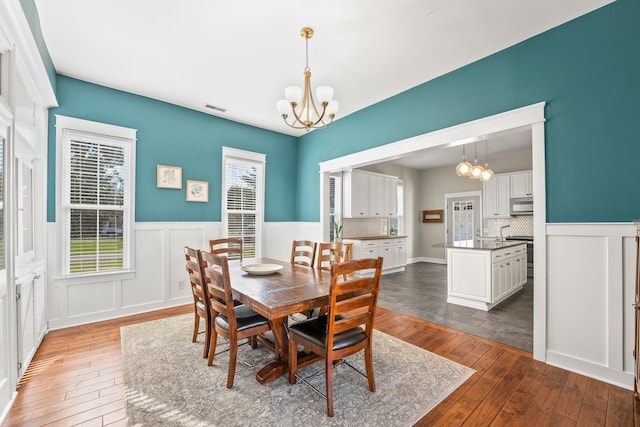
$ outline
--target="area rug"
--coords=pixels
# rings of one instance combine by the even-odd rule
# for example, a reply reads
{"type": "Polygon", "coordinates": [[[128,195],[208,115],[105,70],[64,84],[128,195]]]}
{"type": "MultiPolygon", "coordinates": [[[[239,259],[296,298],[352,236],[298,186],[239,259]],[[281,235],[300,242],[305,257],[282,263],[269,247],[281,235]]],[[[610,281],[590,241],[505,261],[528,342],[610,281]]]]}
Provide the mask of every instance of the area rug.
{"type": "MultiPolygon", "coordinates": [[[[410,426],[420,419],[472,375],[474,370],[377,331],[374,336],[374,369],[376,392],[369,392],[366,378],[347,365],[339,365],[334,368],[334,402],[335,414],[333,418],[326,416],[326,400],[301,381],[291,386],[284,376],[266,385],[258,384],[254,373],[274,358],[273,353],[261,347],[252,350],[248,344],[240,347],[234,385],[232,389],[225,388],[229,355],[224,352],[216,355],[213,366],[209,367],[202,357],[203,334],[197,343],[191,342],[194,315],[183,315],[121,328],[122,351],[129,426],[321,426],[325,425],[348,426],[410,426]]],[[[300,375],[324,392],[325,386],[323,361],[299,370],[300,375]]],[[[360,353],[346,359],[352,365],[364,373],[364,355],[360,353]]],[[[220,339],[216,353],[224,349],[225,343],[220,339]]]]}

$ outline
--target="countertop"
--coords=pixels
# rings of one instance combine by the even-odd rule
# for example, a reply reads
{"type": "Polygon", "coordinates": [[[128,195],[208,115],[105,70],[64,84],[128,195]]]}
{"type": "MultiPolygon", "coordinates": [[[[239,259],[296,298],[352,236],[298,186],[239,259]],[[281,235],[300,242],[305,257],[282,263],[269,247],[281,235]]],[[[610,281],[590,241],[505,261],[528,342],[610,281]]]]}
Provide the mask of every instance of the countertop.
{"type": "Polygon", "coordinates": [[[527,244],[525,241],[503,241],[501,244],[494,240],[474,240],[473,245],[471,246],[464,246],[453,244],[452,242],[446,243],[440,243],[432,245],[435,247],[441,247],[449,249],[456,249],[479,250],[486,250],[491,251],[511,247],[527,244]]]}
{"type": "Polygon", "coordinates": [[[347,237],[343,237],[343,240],[376,240],[391,239],[402,238],[406,238],[409,236],[401,235],[394,236],[384,235],[379,235],[377,236],[367,236],[347,237]]]}

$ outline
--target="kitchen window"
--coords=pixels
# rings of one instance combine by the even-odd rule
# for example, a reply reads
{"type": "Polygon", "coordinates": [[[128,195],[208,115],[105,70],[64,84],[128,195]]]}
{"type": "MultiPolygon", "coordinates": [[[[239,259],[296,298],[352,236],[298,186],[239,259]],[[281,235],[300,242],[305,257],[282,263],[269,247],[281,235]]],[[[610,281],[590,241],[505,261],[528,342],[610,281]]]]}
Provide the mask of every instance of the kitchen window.
{"type": "Polygon", "coordinates": [[[263,220],[264,192],[264,181],[265,155],[263,154],[223,147],[223,192],[222,196],[223,222],[223,232],[225,237],[243,238],[243,258],[259,258],[261,254],[261,232],[263,220]]]}
{"type": "Polygon", "coordinates": [[[62,152],[59,178],[62,186],[59,217],[63,229],[64,249],[63,259],[65,276],[125,272],[132,270],[132,239],[131,226],[133,218],[133,197],[135,141],[135,130],[61,116],[57,116],[57,134],[62,152]]]}

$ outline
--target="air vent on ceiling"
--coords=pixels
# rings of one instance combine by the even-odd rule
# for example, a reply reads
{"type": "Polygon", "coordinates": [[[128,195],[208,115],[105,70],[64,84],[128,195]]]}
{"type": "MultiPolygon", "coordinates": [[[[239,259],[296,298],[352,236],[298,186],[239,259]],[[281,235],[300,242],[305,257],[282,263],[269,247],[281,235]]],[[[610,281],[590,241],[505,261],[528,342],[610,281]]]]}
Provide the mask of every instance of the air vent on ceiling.
{"type": "Polygon", "coordinates": [[[226,112],[226,109],[215,106],[210,104],[206,104],[205,106],[210,109],[221,112],[226,112]]]}

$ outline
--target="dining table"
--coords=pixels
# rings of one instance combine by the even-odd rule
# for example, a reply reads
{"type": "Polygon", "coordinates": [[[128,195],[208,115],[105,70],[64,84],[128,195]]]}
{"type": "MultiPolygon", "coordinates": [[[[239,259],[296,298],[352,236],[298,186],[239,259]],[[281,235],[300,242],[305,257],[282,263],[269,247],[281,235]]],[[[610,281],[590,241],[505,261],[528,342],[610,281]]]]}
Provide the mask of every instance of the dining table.
{"type": "MultiPolygon", "coordinates": [[[[328,271],[269,258],[246,258],[242,260],[229,260],[229,275],[234,298],[269,320],[271,325],[277,354],[276,359],[259,370],[256,375],[257,381],[262,384],[269,383],[288,371],[288,337],[287,328],[289,316],[311,310],[319,307],[328,306],[331,275],[328,271]]],[[[316,356],[309,354],[299,354],[298,366],[303,367],[320,359],[316,356]]]]}

